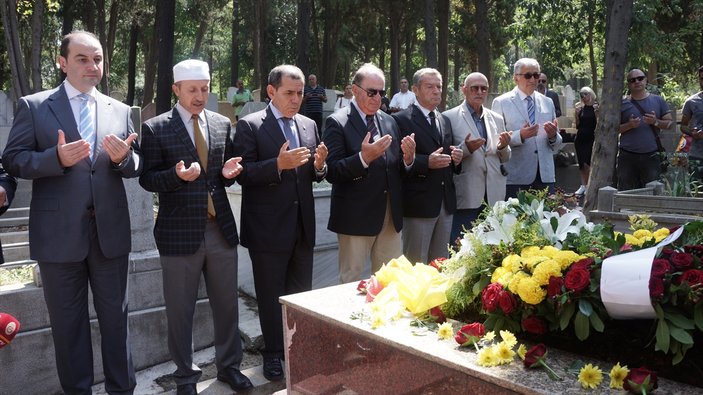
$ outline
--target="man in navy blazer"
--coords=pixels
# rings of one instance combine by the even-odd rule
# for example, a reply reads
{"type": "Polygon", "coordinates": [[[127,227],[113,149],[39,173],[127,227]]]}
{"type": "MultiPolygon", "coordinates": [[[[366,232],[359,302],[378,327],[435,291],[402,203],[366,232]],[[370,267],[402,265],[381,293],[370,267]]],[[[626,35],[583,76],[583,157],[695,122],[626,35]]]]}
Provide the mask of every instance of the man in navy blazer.
{"type": "Polygon", "coordinates": [[[101,43],[92,33],[77,31],[67,35],[61,40],[59,63],[67,78],[58,88],[23,97],[19,100],[14,121],[2,159],[7,172],[14,176],[33,180],[29,225],[30,257],[38,262],[52,330],[59,379],[64,392],[71,394],[90,394],[93,381],[93,360],[90,321],[88,309],[88,283],[91,289],[101,335],[101,347],[106,390],[110,393],[132,393],[136,385],[128,335],[127,278],[131,236],[127,198],[122,179],[139,176],[141,169],[140,153],[136,142],[129,107],[98,92],[95,88],[102,78],[103,55],[101,43]]]}
{"type": "Polygon", "coordinates": [[[240,158],[232,156],[232,133],[230,119],[205,109],[209,93],[210,73],[206,62],[190,59],[176,64],[173,69],[174,78],[173,91],[179,100],[173,109],[147,121],[142,126],[142,144],[145,162],[140,184],[148,191],[157,192],[159,197],[159,209],[154,230],[155,239],[160,255],[163,277],[164,296],[168,321],[168,343],[171,356],[176,366],[175,378],[178,394],[195,394],[197,381],[203,373],[193,362],[192,334],[193,320],[201,273],[204,277],[214,322],[214,340],[216,356],[217,379],[225,382],[237,391],[252,388],[251,382],[239,369],[243,354],[238,328],[237,253],[238,236],[235,222],[224,187],[230,185],[241,170],[240,158]]]}
{"type": "Polygon", "coordinates": [[[268,79],[267,93],[271,101],[266,109],[248,115],[238,120],[234,142],[234,153],[242,158],[242,174],[236,179],[242,186],[242,203],[241,207],[242,229],[241,235],[242,245],[248,248],[251,259],[260,321],[264,342],[262,353],[264,360],[263,373],[268,380],[281,380],[284,376],[281,360],[284,353],[282,311],[278,300],[280,296],[310,290],[312,286],[313,250],[315,243],[315,213],[312,183],[323,179],[326,173],[327,147],[320,142],[316,122],[299,114],[305,83],[304,73],[293,65],[280,65],[271,70],[268,79]]]}
{"type": "Polygon", "coordinates": [[[417,71],[413,77],[413,91],[416,97],[415,103],[406,109],[393,115],[403,136],[414,134],[416,145],[416,158],[413,170],[403,181],[403,253],[412,262],[427,263],[431,260],[440,257],[447,257],[453,215],[456,209],[456,192],[452,174],[459,174],[463,151],[452,145],[453,141],[451,122],[436,109],[441,102],[442,76],[436,69],[424,68],[417,71]]]}
{"type": "Polygon", "coordinates": [[[379,110],[385,86],[384,72],[372,64],[365,64],[355,73],[352,86],[354,97],[349,106],[337,111],[327,119],[323,139],[329,150],[327,180],[333,185],[328,229],[338,234],[340,282],[359,281],[370,259],[373,274],[385,263],[402,254],[400,232],[403,226],[402,217],[402,175],[410,171],[413,165],[415,145],[412,135],[401,140],[397,126],[392,117],[379,110]]]}
{"type": "MultiPolygon", "coordinates": [[[[2,166],[2,161],[0,158],[0,215],[6,212],[10,205],[13,199],[17,184],[16,179],[8,174],[7,173],[2,166]]],[[[4,263],[4,257],[2,251],[2,247],[0,244],[0,264],[4,263]]]]}

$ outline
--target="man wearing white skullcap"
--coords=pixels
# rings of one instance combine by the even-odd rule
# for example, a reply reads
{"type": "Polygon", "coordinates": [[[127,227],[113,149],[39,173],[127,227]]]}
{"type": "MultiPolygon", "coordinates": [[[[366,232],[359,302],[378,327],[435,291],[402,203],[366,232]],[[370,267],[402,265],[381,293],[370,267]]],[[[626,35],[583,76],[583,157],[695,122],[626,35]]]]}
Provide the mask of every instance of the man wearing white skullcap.
{"type": "Polygon", "coordinates": [[[142,146],[144,157],[144,172],[139,182],[146,190],[159,193],[159,210],[154,233],[162,264],[164,294],[168,323],[168,344],[172,358],[177,367],[174,377],[177,384],[177,394],[196,394],[196,384],[202,373],[193,362],[192,336],[194,315],[201,272],[204,276],[214,323],[214,339],[218,380],[226,382],[236,391],[252,388],[251,382],[239,369],[242,358],[242,347],[238,329],[237,254],[238,235],[236,225],[225,190],[242,170],[239,157],[232,157],[232,127],[229,119],[205,109],[209,93],[210,76],[208,64],[199,60],[189,59],[176,64],[173,69],[174,78],[173,91],[179,100],[172,110],[149,120],[142,125],[142,146]]]}

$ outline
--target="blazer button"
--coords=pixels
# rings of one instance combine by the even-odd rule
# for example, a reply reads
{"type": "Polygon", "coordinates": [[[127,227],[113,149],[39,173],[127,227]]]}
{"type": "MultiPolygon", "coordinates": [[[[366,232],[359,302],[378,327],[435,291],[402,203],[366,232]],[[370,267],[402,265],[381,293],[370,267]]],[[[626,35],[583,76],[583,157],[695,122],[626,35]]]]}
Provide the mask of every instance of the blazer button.
{"type": "Polygon", "coordinates": [[[294,205],[298,205],[299,203],[297,200],[293,202],[294,205]]]}
{"type": "Polygon", "coordinates": [[[533,152],[536,154],[539,152],[536,150],[533,152]]]}

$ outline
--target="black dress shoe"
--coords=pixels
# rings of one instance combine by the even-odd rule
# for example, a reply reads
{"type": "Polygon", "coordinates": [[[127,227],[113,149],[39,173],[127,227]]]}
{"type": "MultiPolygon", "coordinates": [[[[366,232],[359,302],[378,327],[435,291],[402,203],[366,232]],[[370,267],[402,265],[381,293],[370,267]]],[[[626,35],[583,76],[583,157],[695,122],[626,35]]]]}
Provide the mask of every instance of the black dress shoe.
{"type": "Polygon", "coordinates": [[[187,383],[189,384],[182,384],[177,386],[176,393],[178,395],[197,395],[197,391],[196,384],[192,383],[187,383]]]}
{"type": "Polygon", "coordinates": [[[263,373],[265,378],[270,381],[275,381],[280,380],[284,378],[284,374],[280,358],[264,358],[263,373]]]}
{"type": "Polygon", "coordinates": [[[226,369],[226,370],[218,372],[217,376],[217,380],[225,382],[234,390],[245,390],[253,387],[253,385],[247,376],[246,376],[237,369],[231,368],[226,369]]]}

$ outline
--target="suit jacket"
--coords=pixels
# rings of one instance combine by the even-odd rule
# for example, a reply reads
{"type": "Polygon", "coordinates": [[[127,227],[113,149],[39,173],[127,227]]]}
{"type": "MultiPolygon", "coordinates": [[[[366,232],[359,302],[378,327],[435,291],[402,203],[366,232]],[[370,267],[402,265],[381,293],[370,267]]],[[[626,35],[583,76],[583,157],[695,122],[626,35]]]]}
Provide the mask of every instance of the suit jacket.
{"type": "Polygon", "coordinates": [[[551,99],[554,105],[555,113],[555,114],[557,118],[561,116],[562,114],[559,98],[557,93],[551,90],[547,89],[545,93],[545,95],[551,99]]]}
{"type": "MultiPolygon", "coordinates": [[[[2,166],[2,161],[0,158],[0,186],[5,189],[7,202],[7,206],[3,205],[4,202],[0,201],[0,215],[6,212],[13,200],[17,184],[16,179],[8,174],[6,172],[2,166]]],[[[4,263],[4,258],[1,243],[0,246],[0,264],[4,263]]]]}
{"type": "Polygon", "coordinates": [[[500,168],[501,163],[507,163],[511,156],[511,150],[509,145],[500,150],[497,149],[500,133],[505,131],[503,118],[496,113],[484,107],[482,109],[487,138],[484,147],[478,149],[471,153],[464,143],[466,136],[470,134],[472,140],[481,137],[466,102],[462,102],[461,104],[443,113],[451,123],[453,136],[453,145],[461,148],[463,152],[463,158],[460,174],[454,175],[457,199],[457,209],[471,209],[480,207],[484,199],[484,196],[488,198],[488,204],[492,206],[496,201],[504,200],[506,191],[506,183],[507,177],[502,175],[500,168]]]}
{"type": "Polygon", "coordinates": [[[14,176],[33,180],[29,227],[30,257],[41,262],[79,262],[88,255],[91,218],[94,214],[101,251],[108,259],[128,254],[131,249],[131,232],[127,199],[122,179],[139,176],[142,168],[139,147],[135,141],[125,164],[121,167],[112,163],[107,153],[102,150],[102,140],[108,134],[113,134],[124,140],[133,132],[130,110],[128,106],[98,92],[96,99],[96,141],[93,162],[88,157],[69,168],[63,168],[59,163],[57,151],[57,129],[64,130],[67,143],[81,139],[65,88],[62,86],[21,98],[18,103],[15,118],[2,159],[7,172],[14,176]]]}
{"type": "MultiPolygon", "coordinates": [[[[512,150],[512,156],[506,167],[508,172],[507,185],[529,185],[536,179],[538,164],[542,182],[555,183],[555,171],[553,155],[563,146],[561,136],[558,132],[554,142],[550,143],[546,133],[541,125],[537,135],[522,141],[519,131],[529,120],[525,104],[520,98],[517,86],[513,90],[495,98],[492,104],[492,110],[502,116],[505,124],[505,130],[513,132],[510,143],[512,150]]],[[[535,122],[542,125],[555,119],[554,105],[551,99],[535,91],[535,122]]]]}
{"type": "Polygon", "coordinates": [[[401,133],[401,137],[415,133],[416,150],[414,168],[403,180],[404,217],[434,218],[439,216],[443,200],[448,213],[454,213],[456,206],[456,193],[452,175],[460,170],[452,161],[450,166],[440,169],[429,169],[429,155],[442,146],[444,154],[450,154],[450,145],[452,145],[452,128],[450,123],[442,113],[436,118],[439,130],[443,137],[441,142],[438,134],[434,131],[419,107],[414,104],[404,110],[393,114],[401,133]]]}
{"type": "Polygon", "coordinates": [[[366,126],[355,105],[351,105],[334,113],[327,118],[323,140],[329,151],[327,160],[328,168],[327,180],[332,184],[332,193],[328,229],[333,232],[349,235],[366,236],[376,236],[381,232],[388,200],[389,200],[394,227],[398,233],[402,228],[402,185],[401,176],[405,171],[400,145],[400,137],[398,128],[392,117],[382,111],[377,111],[375,117],[380,135],[389,135],[393,138],[390,147],[386,150],[385,155],[373,161],[365,169],[360,158],[361,144],[367,132],[366,126]]]}
{"type": "Polygon", "coordinates": [[[241,156],[243,169],[236,181],[242,185],[241,226],[241,241],[243,246],[253,251],[288,252],[293,250],[296,240],[296,229],[300,215],[305,236],[313,248],[315,241],[315,210],[312,189],[312,181],[322,181],[324,174],[318,175],[314,168],[314,153],[319,141],[316,122],[297,113],[293,118],[298,132],[300,147],[307,147],[313,157],[305,164],[295,169],[278,171],[277,158],[281,147],[286,140],[284,133],[270,108],[265,109],[239,119],[234,138],[234,156],[241,156]]]}
{"type": "Polygon", "coordinates": [[[140,183],[146,190],[159,193],[159,208],[154,230],[155,241],[160,254],[181,256],[194,254],[200,246],[204,235],[207,217],[207,197],[209,193],[212,198],[220,231],[231,247],[238,245],[237,227],[230,207],[225,188],[234,182],[223,177],[221,173],[223,163],[231,157],[232,131],[230,119],[205,109],[209,145],[207,166],[201,165],[201,169],[205,169],[196,180],[189,182],[184,181],[177,176],[175,169],[177,163],[183,160],[186,167],[199,160],[196,149],[175,106],[171,111],[164,113],[145,122],[142,126],[142,147],[144,154],[144,172],[140,178],[140,183]]]}

